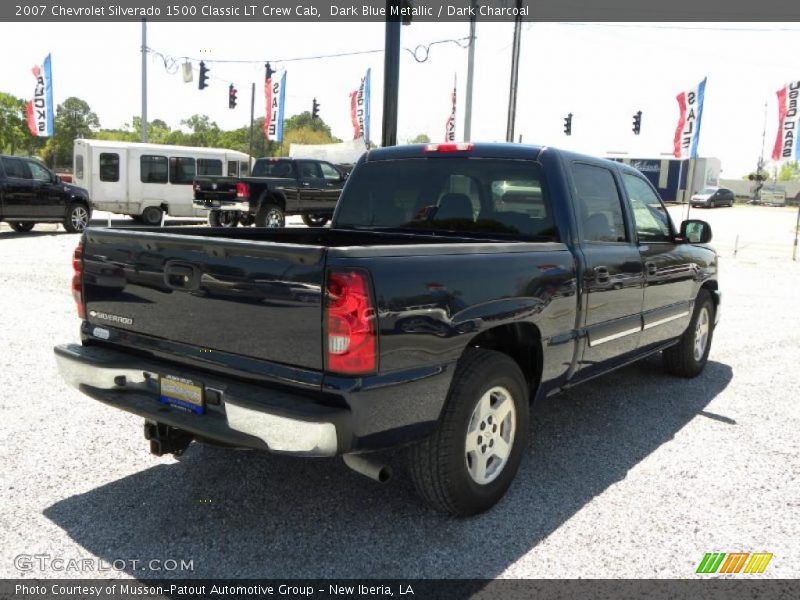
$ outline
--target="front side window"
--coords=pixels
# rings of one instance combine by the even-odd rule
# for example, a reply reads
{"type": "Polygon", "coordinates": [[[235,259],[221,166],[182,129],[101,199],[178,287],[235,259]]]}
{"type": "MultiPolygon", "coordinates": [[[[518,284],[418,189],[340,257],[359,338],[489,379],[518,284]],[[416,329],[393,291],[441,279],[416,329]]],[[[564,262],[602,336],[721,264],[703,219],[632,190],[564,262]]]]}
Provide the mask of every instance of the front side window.
{"type": "Polygon", "coordinates": [[[197,176],[222,176],[222,161],[217,159],[197,159],[197,176]]]}
{"type": "Polygon", "coordinates": [[[322,175],[326,181],[330,181],[335,182],[341,181],[341,175],[339,171],[331,165],[327,163],[320,163],[320,167],[322,172],[322,175]]]}
{"type": "Polygon", "coordinates": [[[648,184],[639,177],[627,174],[623,174],[623,181],[633,210],[638,238],[640,242],[666,242],[672,240],[671,228],[668,214],[661,201],[648,184]]]}
{"type": "Polygon", "coordinates": [[[140,159],[140,180],[144,183],[151,183],[166,184],[168,180],[168,162],[167,157],[163,156],[146,155],[142,155],[140,159]]]}
{"type": "Polygon", "coordinates": [[[298,163],[298,166],[301,179],[322,179],[322,172],[319,163],[302,161],[298,163]]]}
{"type": "Polygon", "coordinates": [[[582,163],[574,163],[573,168],[574,190],[577,201],[583,241],[588,242],[626,242],[627,238],[623,213],[622,202],[612,172],[605,168],[582,163]]]}
{"type": "Polygon", "coordinates": [[[101,153],[99,157],[99,180],[105,182],[115,182],[119,181],[119,155],[116,153],[101,153]]]}
{"type": "Polygon", "coordinates": [[[186,157],[170,157],[169,162],[169,179],[172,184],[186,185],[192,183],[195,175],[195,159],[186,157]]]}
{"type": "Polygon", "coordinates": [[[50,182],[52,179],[50,172],[44,167],[38,163],[34,161],[28,161],[28,166],[31,173],[33,179],[37,181],[44,182],[50,182]]]}

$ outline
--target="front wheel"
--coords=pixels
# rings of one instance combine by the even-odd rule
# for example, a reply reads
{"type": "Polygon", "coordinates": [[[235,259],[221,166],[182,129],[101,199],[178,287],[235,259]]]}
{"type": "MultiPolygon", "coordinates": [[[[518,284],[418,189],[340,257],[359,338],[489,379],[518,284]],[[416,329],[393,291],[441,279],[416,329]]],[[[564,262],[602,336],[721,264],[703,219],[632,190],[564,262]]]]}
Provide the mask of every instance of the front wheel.
{"type": "Polygon", "coordinates": [[[694,311],[689,325],[677,344],[663,351],[663,360],[665,368],[669,373],[683,377],[692,378],[700,374],[706,365],[713,335],[715,308],[710,293],[703,288],[696,298],[694,311]]]}
{"type": "Polygon", "coordinates": [[[507,354],[485,349],[469,349],[459,362],[438,429],[429,437],[410,449],[409,454],[412,479],[419,495],[436,510],[459,516],[470,516],[486,511],[503,497],[517,472],[528,437],[529,419],[528,385],[519,367],[507,354]]]}
{"type": "Polygon", "coordinates": [[[83,204],[75,203],[69,206],[67,214],[62,224],[68,233],[80,233],[84,231],[88,225],[90,218],[90,210],[83,204]]]}
{"type": "Polygon", "coordinates": [[[283,211],[278,205],[272,204],[264,204],[261,207],[255,218],[255,224],[257,227],[276,228],[280,228],[285,226],[285,215],[283,211]]]}
{"type": "Polygon", "coordinates": [[[32,230],[36,223],[32,222],[10,222],[8,223],[12,230],[22,233],[24,232],[28,232],[32,230]]]}
{"type": "Polygon", "coordinates": [[[235,227],[239,224],[240,218],[240,213],[237,211],[224,211],[214,210],[209,213],[208,221],[210,226],[217,227],[235,227]]]}
{"type": "Polygon", "coordinates": [[[303,214],[301,218],[306,226],[311,227],[321,227],[325,225],[328,221],[329,217],[321,215],[307,214],[303,214]]]}

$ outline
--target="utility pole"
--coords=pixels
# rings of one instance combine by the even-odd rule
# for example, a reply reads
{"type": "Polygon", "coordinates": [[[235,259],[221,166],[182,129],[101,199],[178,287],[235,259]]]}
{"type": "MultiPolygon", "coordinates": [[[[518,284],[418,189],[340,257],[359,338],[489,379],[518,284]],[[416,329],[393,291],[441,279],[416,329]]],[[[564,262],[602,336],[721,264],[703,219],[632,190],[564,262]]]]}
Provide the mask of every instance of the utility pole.
{"type": "Polygon", "coordinates": [[[464,130],[463,139],[466,143],[471,140],[471,127],[472,105],[475,45],[476,41],[475,35],[476,27],[476,17],[478,4],[477,0],[471,0],[471,8],[473,9],[470,18],[470,30],[468,54],[468,62],[466,88],[464,130]]]}
{"type": "Polygon", "coordinates": [[[397,144],[397,127],[398,111],[400,55],[401,21],[399,17],[391,17],[393,7],[396,15],[400,7],[400,0],[386,0],[385,49],[384,74],[383,110],[382,121],[382,147],[393,146],[397,144]]]}
{"type": "Polygon", "coordinates": [[[506,141],[510,143],[514,142],[514,133],[517,93],[521,31],[522,17],[520,13],[522,12],[522,0],[516,0],[517,15],[515,16],[512,52],[511,75],[509,95],[508,115],[506,141]]]}
{"type": "Polygon", "coordinates": [[[141,69],[142,83],[141,87],[142,91],[141,110],[141,142],[146,143],[148,139],[147,95],[147,42],[146,19],[142,19],[142,39],[141,48],[142,60],[141,69]]]}
{"type": "MultiPolygon", "coordinates": [[[[249,155],[252,159],[253,153],[253,145],[254,123],[254,111],[255,89],[255,81],[251,85],[250,125],[249,132],[249,155]]],[[[249,175],[249,169],[248,172],[249,175]]]]}

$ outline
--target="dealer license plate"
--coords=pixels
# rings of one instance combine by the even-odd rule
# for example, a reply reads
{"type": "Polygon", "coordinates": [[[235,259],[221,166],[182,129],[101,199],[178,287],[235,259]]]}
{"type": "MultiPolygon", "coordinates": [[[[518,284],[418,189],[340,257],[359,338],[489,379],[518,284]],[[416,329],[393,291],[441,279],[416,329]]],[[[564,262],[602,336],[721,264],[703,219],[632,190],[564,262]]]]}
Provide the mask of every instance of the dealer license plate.
{"type": "Polygon", "coordinates": [[[165,375],[160,377],[160,401],[166,404],[184,409],[197,414],[204,414],[204,409],[203,386],[188,379],[170,375],[165,375]]]}

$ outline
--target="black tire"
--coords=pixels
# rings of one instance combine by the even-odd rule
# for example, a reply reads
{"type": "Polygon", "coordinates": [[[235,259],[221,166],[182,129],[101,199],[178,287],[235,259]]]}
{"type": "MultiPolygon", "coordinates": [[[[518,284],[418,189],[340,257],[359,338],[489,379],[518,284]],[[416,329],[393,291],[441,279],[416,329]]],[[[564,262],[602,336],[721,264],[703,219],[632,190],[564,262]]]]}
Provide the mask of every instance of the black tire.
{"type": "Polygon", "coordinates": [[[715,307],[710,294],[706,289],[701,289],[695,301],[695,306],[691,320],[679,343],[663,351],[663,360],[666,371],[671,374],[687,378],[693,378],[700,374],[706,365],[713,337],[714,327],[715,307]],[[696,351],[699,337],[704,329],[705,339],[701,353],[696,351]]]}
{"type": "Polygon", "coordinates": [[[36,223],[34,222],[7,222],[13,231],[22,233],[31,231],[36,223]]]}
{"type": "Polygon", "coordinates": [[[323,227],[329,221],[329,217],[320,215],[308,214],[303,214],[301,217],[305,225],[309,227],[323,227]]]}
{"type": "Polygon", "coordinates": [[[148,226],[159,226],[161,223],[163,214],[163,210],[159,207],[151,206],[144,209],[138,219],[140,222],[148,226]]]}
{"type": "MultiPolygon", "coordinates": [[[[509,487],[518,469],[527,442],[529,425],[529,403],[527,383],[517,363],[504,353],[482,349],[469,349],[457,365],[446,404],[437,429],[432,435],[409,449],[410,472],[417,492],[427,503],[437,510],[457,516],[470,516],[486,511],[501,499],[509,487]],[[494,464],[499,466],[493,478],[481,485],[470,473],[469,432],[471,426],[475,426],[474,433],[492,436],[488,445],[478,446],[473,456],[498,442],[496,449],[501,449],[499,437],[510,432],[510,449],[504,462],[491,463],[493,457],[486,460],[485,467],[494,464]],[[500,407],[506,402],[513,402],[512,426],[508,428],[509,420],[502,421],[499,426],[487,424],[484,418],[476,415],[481,399],[494,389],[507,391],[510,397],[500,394],[499,404],[493,405],[495,395],[488,405],[500,407]]],[[[476,435],[477,444],[484,442],[489,438],[476,435]]]]}
{"type": "Polygon", "coordinates": [[[209,212],[208,221],[210,226],[217,227],[235,227],[239,224],[240,218],[240,213],[237,211],[223,211],[213,210],[209,212]]]}
{"type": "Polygon", "coordinates": [[[270,203],[263,203],[256,216],[255,221],[255,225],[259,227],[276,228],[285,227],[285,213],[278,205],[270,203]]]}
{"type": "Polygon", "coordinates": [[[249,213],[240,213],[240,225],[243,227],[248,227],[254,224],[255,217],[249,213]]]}
{"type": "Polygon", "coordinates": [[[76,202],[70,205],[63,223],[63,225],[67,232],[72,233],[82,233],[88,225],[91,217],[91,211],[85,204],[76,202]]]}

